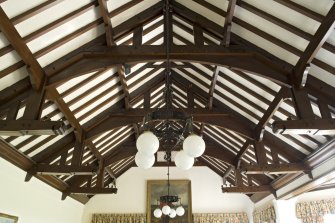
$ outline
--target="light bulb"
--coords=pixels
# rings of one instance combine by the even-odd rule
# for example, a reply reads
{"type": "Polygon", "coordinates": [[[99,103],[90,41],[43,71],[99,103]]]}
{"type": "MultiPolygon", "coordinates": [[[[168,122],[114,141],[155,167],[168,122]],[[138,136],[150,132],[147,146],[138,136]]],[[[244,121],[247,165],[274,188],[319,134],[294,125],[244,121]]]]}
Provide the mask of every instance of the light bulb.
{"type": "Polygon", "coordinates": [[[163,214],[165,215],[169,215],[171,210],[171,209],[168,205],[164,205],[166,206],[163,206],[162,211],[163,214]]]}
{"type": "Polygon", "coordinates": [[[204,140],[200,136],[193,134],[191,134],[184,140],[183,145],[183,149],[188,156],[193,157],[198,157],[202,155],[204,153],[205,149],[205,144],[204,140]]]}
{"type": "Polygon", "coordinates": [[[142,152],[137,152],[135,156],[135,162],[138,167],[145,169],[151,168],[154,165],[155,161],[155,156],[153,155],[148,156],[144,154],[140,153],[142,152]]]}
{"type": "Polygon", "coordinates": [[[162,212],[161,209],[157,208],[156,208],[153,213],[156,218],[160,218],[162,216],[162,212]]]}
{"type": "Polygon", "coordinates": [[[171,218],[177,217],[176,216],[176,210],[175,209],[171,209],[169,216],[171,218]]]}
{"type": "Polygon", "coordinates": [[[194,163],[194,158],[189,156],[182,150],[178,152],[175,157],[175,161],[174,161],[177,167],[183,170],[187,170],[191,168],[193,168],[192,167],[194,163]]]}
{"type": "Polygon", "coordinates": [[[179,216],[183,216],[185,212],[185,209],[181,206],[179,206],[176,210],[176,214],[179,216]]]}
{"type": "Polygon", "coordinates": [[[144,131],[137,139],[136,144],[137,150],[143,154],[150,156],[156,153],[159,147],[159,141],[157,137],[150,131],[144,131]]]}

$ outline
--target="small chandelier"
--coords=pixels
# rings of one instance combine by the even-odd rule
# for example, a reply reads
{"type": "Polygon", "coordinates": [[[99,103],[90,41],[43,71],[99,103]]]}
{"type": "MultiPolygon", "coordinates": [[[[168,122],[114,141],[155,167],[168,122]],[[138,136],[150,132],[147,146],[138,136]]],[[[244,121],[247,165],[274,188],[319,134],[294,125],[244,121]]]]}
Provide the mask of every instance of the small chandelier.
{"type": "MultiPolygon", "coordinates": [[[[181,147],[182,143],[182,150],[177,152],[174,158],[175,165],[180,169],[187,170],[193,166],[195,158],[201,156],[205,150],[205,141],[199,136],[194,134],[192,130],[193,123],[192,121],[192,117],[171,121],[173,120],[167,119],[161,120],[162,116],[168,115],[162,113],[160,109],[147,115],[144,120],[144,127],[146,130],[137,138],[136,145],[138,151],[135,157],[135,162],[140,168],[147,169],[153,166],[155,162],[155,154],[161,146],[163,151],[169,153],[181,147]],[[149,127],[151,122],[156,122],[160,123],[158,125],[149,127]],[[179,126],[182,125],[181,129],[174,128],[175,126],[179,126]],[[154,128],[158,126],[162,128],[154,128]],[[156,120],[152,117],[158,118],[156,120]]],[[[179,112],[180,116],[186,114],[179,112]]]]}
{"type": "Polygon", "coordinates": [[[167,186],[168,191],[167,195],[161,196],[160,195],[159,203],[159,207],[158,207],[154,210],[153,215],[157,218],[161,218],[164,214],[164,217],[173,218],[177,216],[183,216],[185,212],[185,210],[182,205],[181,202],[181,198],[180,198],[176,195],[170,195],[170,189],[169,172],[169,168],[171,160],[171,153],[167,151],[163,159],[167,160],[168,164],[168,170],[167,177],[168,175],[167,186]],[[179,203],[179,204],[176,203],[180,202],[179,203]]]}
{"type": "Polygon", "coordinates": [[[166,40],[165,44],[166,48],[165,93],[164,98],[161,102],[165,101],[165,106],[161,109],[161,103],[157,110],[150,113],[145,116],[143,121],[142,128],[145,131],[137,138],[136,145],[138,151],[135,157],[135,162],[137,166],[142,168],[147,169],[153,166],[155,162],[155,154],[158,150],[160,148],[165,151],[171,153],[171,151],[178,149],[182,142],[182,149],[176,155],[174,161],[176,166],[184,170],[190,169],[194,163],[194,158],[201,156],[205,150],[205,142],[201,137],[193,133],[193,123],[192,116],[180,111],[173,110],[172,101],[172,90],[170,78],[171,74],[170,61],[170,42],[168,37],[171,31],[169,27],[169,19],[167,19],[172,10],[169,4],[169,0],[166,0],[163,10],[165,13],[165,28],[166,40]]]}

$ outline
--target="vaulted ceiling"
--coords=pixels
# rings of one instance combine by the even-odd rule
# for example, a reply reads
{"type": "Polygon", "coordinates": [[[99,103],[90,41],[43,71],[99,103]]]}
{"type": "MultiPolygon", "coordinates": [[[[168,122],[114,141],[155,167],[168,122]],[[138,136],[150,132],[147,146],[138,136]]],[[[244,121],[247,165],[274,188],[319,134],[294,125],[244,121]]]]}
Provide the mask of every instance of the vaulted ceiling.
{"type": "MultiPolygon", "coordinates": [[[[308,173],[334,153],[335,115],[335,6],[333,0],[224,0],[220,1],[208,0],[134,0],[130,1],[98,0],[75,1],[71,0],[52,0],[12,1],[0,0],[0,137],[0,155],[27,172],[26,181],[34,176],[63,192],[63,198],[70,196],[84,203],[94,194],[116,193],[115,180],[135,164],[134,160],[136,139],[142,130],[141,123],[147,113],[160,106],[164,100],[166,57],[166,47],[170,48],[171,76],[174,109],[184,111],[193,116],[195,132],[203,136],[206,143],[206,153],[197,159],[195,165],[207,166],[224,178],[223,192],[240,192],[253,195],[260,193],[276,195],[276,190],[297,176],[308,173]]],[[[157,157],[156,166],[167,165],[157,157]]]]}

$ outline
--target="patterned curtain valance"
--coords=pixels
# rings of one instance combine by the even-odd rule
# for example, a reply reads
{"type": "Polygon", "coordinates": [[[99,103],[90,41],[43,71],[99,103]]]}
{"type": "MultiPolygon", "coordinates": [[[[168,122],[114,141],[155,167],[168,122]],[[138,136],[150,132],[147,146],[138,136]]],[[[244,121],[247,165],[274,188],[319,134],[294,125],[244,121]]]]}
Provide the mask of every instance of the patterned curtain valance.
{"type": "Polygon", "coordinates": [[[93,214],[92,217],[91,223],[146,223],[146,215],[144,214],[136,214],[130,213],[132,214],[93,214]]]}
{"type": "MultiPolygon", "coordinates": [[[[207,214],[202,213],[200,214],[193,214],[194,223],[248,223],[248,218],[246,213],[227,213],[207,214]]],[[[146,215],[144,214],[93,214],[92,217],[91,223],[146,223],[146,215]]]]}
{"type": "Polygon", "coordinates": [[[253,214],[253,217],[254,223],[264,223],[262,222],[275,223],[276,221],[276,215],[275,210],[273,206],[270,206],[264,209],[256,209],[253,214]]]}
{"type": "Polygon", "coordinates": [[[196,213],[198,214],[193,214],[193,219],[194,223],[248,223],[248,218],[246,213],[196,213]]]}
{"type": "Polygon", "coordinates": [[[301,219],[303,223],[322,223],[323,221],[323,216],[327,214],[335,214],[335,199],[331,199],[327,200],[323,200],[307,202],[302,202],[297,204],[296,207],[296,214],[297,218],[301,219]]]}

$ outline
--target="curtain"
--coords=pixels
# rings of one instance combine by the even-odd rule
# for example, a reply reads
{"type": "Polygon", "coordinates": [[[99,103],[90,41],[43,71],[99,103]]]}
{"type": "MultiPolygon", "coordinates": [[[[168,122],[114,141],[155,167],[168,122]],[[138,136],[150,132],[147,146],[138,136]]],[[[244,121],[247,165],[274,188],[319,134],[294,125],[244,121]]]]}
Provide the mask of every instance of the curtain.
{"type": "Polygon", "coordinates": [[[270,206],[264,209],[256,209],[253,214],[253,217],[254,223],[261,223],[265,222],[270,223],[275,223],[276,221],[276,216],[275,211],[273,206],[270,206]]]}
{"type": "Polygon", "coordinates": [[[146,223],[146,215],[144,214],[136,214],[130,213],[132,214],[93,214],[92,217],[91,223],[146,223]]]}
{"type": "Polygon", "coordinates": [[[328,200],[323,200],[307,202],[302,202],[297,204],[296,207],[296,216],[304,223],[323,223],[323,216],[327,214],[335,214],[335,199],[330,199],[328,200]]]}
{"type": "MultiPolygon", "coordinates": [[[[248,218],[246,213],[219,213],[215,214],[193,214],[194,223],[248,223],[248,218]]],[[[146,223],[146,215],[144,214],[93,214],[92,217],[91,223],[146,223]]]]}
{"type": "Polygon", "coordinates": [[[248,218],[246,213],[213,213],[215,214],[209,213],[201,213],[197,214],[193,214],[193,219],[194,223],[248,223],[248,218]]]}

